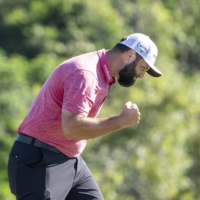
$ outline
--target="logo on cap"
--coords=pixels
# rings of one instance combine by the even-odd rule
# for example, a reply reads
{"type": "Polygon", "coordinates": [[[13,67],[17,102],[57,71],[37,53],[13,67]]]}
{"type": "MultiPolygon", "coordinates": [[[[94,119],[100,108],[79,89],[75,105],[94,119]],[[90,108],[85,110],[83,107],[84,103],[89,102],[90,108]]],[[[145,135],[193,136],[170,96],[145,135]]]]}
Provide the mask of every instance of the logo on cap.
{"type": "Polygon", "coordinates": [[[137,46],[138,47],[140,48],[140,52],[143,53],[144,51],[147,55],[149,52],[149,51],[145,46],[140,43],[138,43],[137,46]]]}

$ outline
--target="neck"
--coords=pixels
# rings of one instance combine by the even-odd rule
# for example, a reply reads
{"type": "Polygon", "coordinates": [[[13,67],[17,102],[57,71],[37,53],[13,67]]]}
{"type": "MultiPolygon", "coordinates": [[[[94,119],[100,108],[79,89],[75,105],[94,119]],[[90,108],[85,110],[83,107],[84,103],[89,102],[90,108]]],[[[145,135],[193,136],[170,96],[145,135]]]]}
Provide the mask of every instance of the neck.
{"type": "Polygon", "coordinates": [[[108,61],[108,63],[110,67],[111,73],[113,77],[118,78],[118,73],[121,68],[122,65],[123,67],[121,59],[121,54],[117,52],[116,53],[113,49],[109,49],[108,51],[107,49],[105,53],[108,61]]]}

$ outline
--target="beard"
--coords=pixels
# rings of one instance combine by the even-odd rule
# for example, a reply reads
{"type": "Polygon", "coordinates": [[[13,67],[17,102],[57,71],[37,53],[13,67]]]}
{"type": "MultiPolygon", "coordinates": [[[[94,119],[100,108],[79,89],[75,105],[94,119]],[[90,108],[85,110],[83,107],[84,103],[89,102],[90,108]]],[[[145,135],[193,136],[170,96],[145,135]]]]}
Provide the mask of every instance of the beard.
{"type": "Polygon", "coordinates": [[[118,82],[121,86],[125,87],[129,87],[133,85],[134,85],[134,84],[136,80],[134,79],[136,76],[136,66],[138,62],[136,59],[135,61],[129,64],[124,66],[124,68],[119,71],[119,77],[118,82]]]}

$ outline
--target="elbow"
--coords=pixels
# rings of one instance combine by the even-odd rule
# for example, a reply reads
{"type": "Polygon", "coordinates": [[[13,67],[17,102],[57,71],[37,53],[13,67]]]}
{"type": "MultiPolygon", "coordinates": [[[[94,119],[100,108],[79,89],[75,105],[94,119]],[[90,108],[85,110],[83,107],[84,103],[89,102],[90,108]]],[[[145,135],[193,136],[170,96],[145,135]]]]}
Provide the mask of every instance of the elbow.
{"type": "Polygon", "coordinates": [[[67,111],[63,110],[62,113],[62,130],[64,135],[67,140],[79,140],[81,139],[80,130],[81,130],[80,127],[80,118],[82,118],[82,115],[79,115],[73,114],[67,111]]]}
{"type": "Polygon", "coordinates": [[[63,126],[62,130],[66,139],[69,140],[77,140],[75,131],[71,130],[73,129],[67,128],[66,127],[64,128],[63,126]]]}
{"type": "Polygon", "coordinates": [[[71,135],[73,134],[65,133],[64,134],[65,138],[68,140],[75,140],[73,136],[71,135]]]}

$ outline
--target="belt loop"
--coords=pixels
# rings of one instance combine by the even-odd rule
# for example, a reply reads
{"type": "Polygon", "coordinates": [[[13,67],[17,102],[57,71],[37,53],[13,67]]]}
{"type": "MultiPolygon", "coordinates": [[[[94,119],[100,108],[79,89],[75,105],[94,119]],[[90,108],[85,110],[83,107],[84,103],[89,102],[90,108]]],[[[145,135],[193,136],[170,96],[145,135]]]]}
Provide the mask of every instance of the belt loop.
{"type": "Polygon", "coordinates": [[[35,138],[32,138],[30,145],[33,146],[35,141],[35,138]]]}

